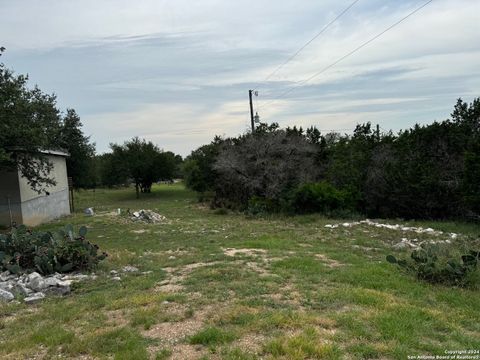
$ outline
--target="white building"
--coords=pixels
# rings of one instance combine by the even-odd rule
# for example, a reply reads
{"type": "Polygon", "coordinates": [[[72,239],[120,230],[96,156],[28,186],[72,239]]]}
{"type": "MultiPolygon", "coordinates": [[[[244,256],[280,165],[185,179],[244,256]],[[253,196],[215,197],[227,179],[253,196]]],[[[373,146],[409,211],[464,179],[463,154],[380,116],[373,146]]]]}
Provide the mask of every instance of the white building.
{"type": "Polygon", "coordinates": [[[70,205],[66,161],[67,153],[56,151],[43,151],[49,161],[53,166],[49,177],[55,180],[56,185],[47,187],[44,192],[40,194],[30,188],[26,179],[22,177],[20,171],[6,172],[0,172],[0,225],[9,227],[12,221],[18,224],[24,224],[30,226],[34,226],[62,216],[70,214],[70,205]]]}

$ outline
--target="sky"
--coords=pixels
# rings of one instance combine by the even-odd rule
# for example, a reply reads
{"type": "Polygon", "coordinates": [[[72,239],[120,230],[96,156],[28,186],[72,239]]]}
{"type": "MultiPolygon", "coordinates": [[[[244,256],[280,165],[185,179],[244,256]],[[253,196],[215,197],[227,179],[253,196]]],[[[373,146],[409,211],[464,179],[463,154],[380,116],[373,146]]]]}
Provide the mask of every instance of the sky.
{"type": "Polygon", "coordinates": [[[136,136],[152,141],[164,150],[186,155],[198,147],[211,141],[215,135],[236,136],[250,129],[248,89],[259,90],[253,104],[262,122],[276,122],[283,126],[315,126],[323,131],[334,130],[350,134],[357,123],[378,123],[383,130],[399,130],[448,118],[458,97],[469,102],[480,95],[480,0],[435,0],[417,13],[352,55],[308,82],[298,83],[325,68],[366,41],[378,34],[424,3],[426,0],[360,0],[344,15],[279,71],[266,80],[273,71],[352,3],[352,0],[252,0],[236,1],[214,0],[81,0],[0,0],[0,46],[7,47],[1,61],[17,73],[28,74],[31,85],[37,84],[45,93],[56,93],[60,109],[74,108],[81,117],[84,131],[96,144],[98,153],[109,151],[109,143],[122,143],[136,136]],[[277,97],[293,87],[292,91],[281,98],[277,97]]]}

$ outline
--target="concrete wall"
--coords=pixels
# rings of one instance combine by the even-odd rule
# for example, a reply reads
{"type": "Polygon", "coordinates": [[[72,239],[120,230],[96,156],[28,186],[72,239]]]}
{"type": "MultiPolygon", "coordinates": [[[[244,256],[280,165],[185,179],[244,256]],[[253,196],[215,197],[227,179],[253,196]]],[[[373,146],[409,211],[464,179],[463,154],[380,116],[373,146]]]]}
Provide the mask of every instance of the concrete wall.
{"type": "MultiPolygon", "coordinates": [[[[67,176],[66,161],[65,157],[49,155],[46,157],[50,163],[52,163],[53,167],[50,173],[49,177],[55,179],[57,185],[47,187],[46,191],[50,193],[50,194],[68,189],[68,181],[67,176]]],[[[20,178],[19,181],[21,201],[24,202],[35,199],[46,195],[44,193],[40,194],[30,188],[25,178],[20,178]]]]}
{"type": "Polygon", "coordinates": [[[70,213],[69,196],[68,189],[50,193],[50,195],[40,196],[22,203],[21,207],[23,224],[30,226],[35,226],[62,216],[69,215],[70,213]]]}
{"type": "Polygon", "coordinates": [[[70,214],[66,161],[65,157],[50,155],[46,157],[54,165],[50,173],[50,178],[55,179],[56,185],[47,187],[45,192],[39,194],[30,188],[25,178],[20,177],[19,182],[20,194],[22,205],[22,218],[23,224],[30,226],[35,226],[62,216],[70,214]]]}
{"type": "Polygon", "coordinates": [[[12,215],[12,219],[18,224],[22,224],[21,201],[19,186],[19,178],[17,172],[0,172],[0,226],[10,226],[10,212],[8,203],[10,199],[10,208],[12,215]]]}
{"type": "Polygon", "coordinates": [[[6,198],[8,193],[11,198],[11,207],[14,214],[14,220],[19,224],[24,224],[30,226],[35,226],[59,217],[70,214],[67,172],[66,165],[66,159],[62,156],[48,155],[48,160],[54,165],[49,176],[56,180],[56,185],[47,187],[45,192],[39,194],[30,188],[26,179],[22,177],[20,173],[14,173],[0,174],[0,224],[6,226],[10,225],[10,220],[6,198]]]}

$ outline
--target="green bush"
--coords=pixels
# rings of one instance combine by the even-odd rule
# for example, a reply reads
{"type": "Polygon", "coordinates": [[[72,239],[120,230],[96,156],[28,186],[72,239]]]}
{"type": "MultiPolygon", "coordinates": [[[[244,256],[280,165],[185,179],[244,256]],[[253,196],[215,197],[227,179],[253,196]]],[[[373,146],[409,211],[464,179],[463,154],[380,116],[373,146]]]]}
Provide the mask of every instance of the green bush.
{"type": "Polygon", "coordinates": [[[427,281],[431,283],[440,283],[448,285],[463,286],[471,286],[471,280],[476,278],[472,274],[478,271],[478,265],[480,262],[480,251],[470,250],[457,258],[452,252],[438,245],[431,244],[415,250],[411,254],[410,259],[398,259],[392,255],[388,255],[386,259],[389,263],[396,264],[401,268],[416,275],[419,279],[427,281]]]}
{"type": "Polygon", "coordinates": [[[78,234],[74,234],[72,225],[67,225],[65,228],[53,233],[49,232],[31,231],[22,225],[8,234],[0,234],[0,267],[1,271],[8,270],[13,273],[18,273],[25,270],[36,270],[43,274],[50,274],[56,272],[67,272],[75,270],[88,270],[93,268],[108,255],[104,252],[99,254],[97,245],[91,243],[85,239],[87,228],[83,226],[79,230],[78,234]]]}
{"type": "Polygon", "coordinates": [[[351,191],[345,190],[339,190],[328,182],[322,181],[322,182],[306,184],[302,185],[292,192],[290,199],[290,208],[296,213],[307,213],[318,212],[327,214],[341,210],[354,210],[355,198],[351,191]]]}
{"type": "Polygon", "coordinates": [[[256,196],[249,199],[248,204],[246,211],[247,215],[261,215],[278,212],[280,209],[278,202],[274,200],[256,196]]]}

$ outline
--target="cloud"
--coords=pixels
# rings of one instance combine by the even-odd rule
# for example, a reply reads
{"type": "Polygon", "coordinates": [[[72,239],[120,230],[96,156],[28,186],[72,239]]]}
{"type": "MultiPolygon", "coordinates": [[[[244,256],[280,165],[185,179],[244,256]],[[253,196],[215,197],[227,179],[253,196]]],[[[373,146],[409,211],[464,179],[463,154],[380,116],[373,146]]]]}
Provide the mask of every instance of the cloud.
{"type": "Polygon", "coordinates": [[[107,149],[109,143],[122,143],[136,136],[153,141],[166,150],[170,150],[185,156],[192,150],[212,140],[214,135],[236,135],[244,132],[249,122],[249,114],[244,102],[227,102],[214,109],[200,105],[186,107],[185,104],[172,103],[159,105],[155,104],[146,105],[136,110],[128,112],[113,112],[87,116],[82,119],[92,133],[92,137],[100,149],[107,149]],[[108,138],[99,138],[94,134],[105,134],[109,134],[108,138]]]}
{"type": "Polygon", "coordinates": [[[249,128],[248,89],[259,86],[260,96],[255,102],[263,121],[278,122],[282,125],[316,125],[321,129],[353,128],[357,122],[379,122],[382,127],[396,129],[447,117],[458,96],[470,101],[480,89],[480,43],[478,39],[478,18],[480,2],[468,0],[437,0],[377,40],[308,83],[298,86],[298,82],[318,72],[420,5],[421,1],[372,0],[359,2],[333,26],[267,82],[261,81],[351,2],[304,0],[296,3],[284,0],[229,2],[219,0],[189,1],[145,0],[140,4],[125,0],[85,1],[79,2],[54,0],[13,2],[0,0],[2,4],[1,41],[8,48],[1,60],[20,73],[29,73],[31,81],[47,92],[56,92],[60,108],[73,107],[81,114],[85,131],[96,141],[99,152],[107,151],[109,142],[122,142],[138,134],[155,141],[162,147],[185,155],[194,148],[211,140],[215,134],[237,135],[249,128]],[[296,89],[278,101],[261,107],[293,85],[296,89]]]}

